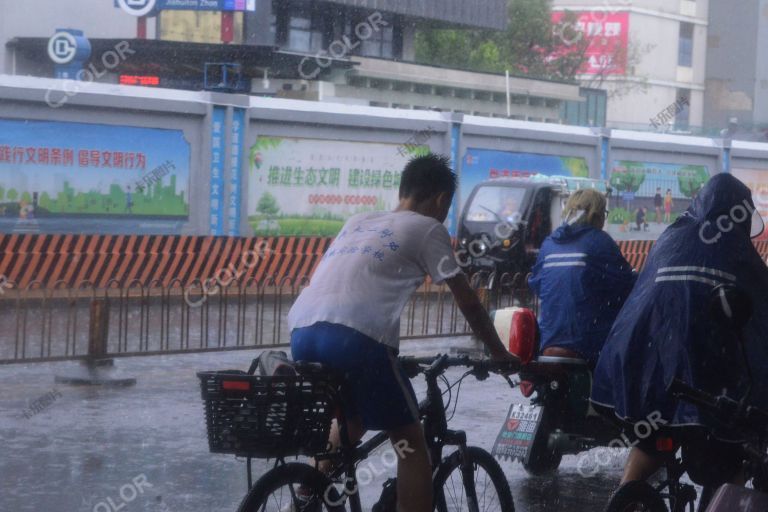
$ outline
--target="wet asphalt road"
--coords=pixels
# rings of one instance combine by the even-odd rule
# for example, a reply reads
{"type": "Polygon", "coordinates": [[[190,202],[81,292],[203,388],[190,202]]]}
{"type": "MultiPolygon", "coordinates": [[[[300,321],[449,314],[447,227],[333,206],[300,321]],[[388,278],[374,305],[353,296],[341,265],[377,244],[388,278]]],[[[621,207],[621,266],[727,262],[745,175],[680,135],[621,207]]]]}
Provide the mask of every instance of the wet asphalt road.
{"type": "MultiPolygon", "coordinates": [[[[118,359],[116,372],[138,378],[134,387],[120,389],[73,387],[54,383],[54,376],[80,371],[79,363],[46,363],[0,366],[0,440],[3,448],[0,457],[0,512],[105,512],[110,511],[234,512],[246,489],[244,461],[228,455],[209,454],[196,370],[245,369],[257,351],[234,352],[118,359]],[[29,416],[28,403],[54,390],[51,403],[42,412],[29,416]],[[142,493],[123,492],[130,502],[120,497],[120,489],[138,478],[142,493]]],[[[529,477],[519,463],[501,462],[511,485],[517,512],[601,510],[620,475],[621,456],[591,478],[583,478],[576,469],[576,456],[566,456],[556,477],[529,477]]],[[[468,378],[462,386],[459,404],[450,426],[467,430],[470,443],[490,450],[511,402],[524,400],[517,390],[511,390],[501,378],[494,377],[482,383],[468,378]]],[[[448,351],[451,345],[467,346],[467,340],[421,341],[405,343],[403,353],[431,354],[448,351]]],[[[368,510],[380,493],[381,476],[362,489],[363,501],[368,510]]],[[[422,380],[414,381],[418,394],[423,390],[422,380]]],[[[449,379],[459,377],[459,370],[450,370],[449,379]]],[[[256,464],[257,474],[265,468],[256,464]]]]}

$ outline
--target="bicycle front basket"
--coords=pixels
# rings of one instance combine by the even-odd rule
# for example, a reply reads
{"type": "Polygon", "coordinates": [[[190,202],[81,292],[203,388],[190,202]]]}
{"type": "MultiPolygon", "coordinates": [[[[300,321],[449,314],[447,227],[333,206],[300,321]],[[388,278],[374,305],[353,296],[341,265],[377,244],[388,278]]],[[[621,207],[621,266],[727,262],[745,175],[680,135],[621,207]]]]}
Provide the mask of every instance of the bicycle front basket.
{"type": "Polygon", "coordinates": [[[197,374],[200,380],[202,399],[204,400],[209,448],[212,453],[229,453],[247,457],[262,458],[285,457],[295,455],[312,455],[325,451],[334,411],[335,386],[330,376],[319,373],[287,376],[257,376],[230,371],[226,372],[201,372],[197,374]]]}

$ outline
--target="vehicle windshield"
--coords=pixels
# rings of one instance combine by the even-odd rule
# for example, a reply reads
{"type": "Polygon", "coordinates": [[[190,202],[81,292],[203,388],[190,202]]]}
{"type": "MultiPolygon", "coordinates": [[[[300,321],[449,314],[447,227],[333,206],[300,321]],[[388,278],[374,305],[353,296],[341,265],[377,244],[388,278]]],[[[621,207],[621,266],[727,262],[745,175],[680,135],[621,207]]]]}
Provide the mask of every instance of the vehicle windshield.
{"type": "Polygon", "coordinates": [[[474,196],[470,205],[467,211],[467,221],[476,222],[500,222],[504,221],[509,222],[514,221],[522,206],[526,191],[524,188],[501,186],[485,186],[480,188],[474,196]]]}

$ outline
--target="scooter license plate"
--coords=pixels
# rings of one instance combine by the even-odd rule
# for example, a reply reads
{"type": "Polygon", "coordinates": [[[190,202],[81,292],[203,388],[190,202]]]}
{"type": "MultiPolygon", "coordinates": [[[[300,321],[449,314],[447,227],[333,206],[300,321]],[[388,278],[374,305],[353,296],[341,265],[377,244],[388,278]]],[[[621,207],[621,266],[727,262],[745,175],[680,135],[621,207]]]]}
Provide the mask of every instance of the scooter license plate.
{"type": "Polygon", "coordinates": [[[510,409],[506,420],[503,425],[494,445],[492,452],[494,456],[503,459],[526,461],[533,446],[535,436],[541,422],[543,410],[541,406],[525,404],[513,404],[510,409]]]}
{"type": "Polygon", "coordinates": [[[495,261],[490,259],[491,258],[487,258],[479,257],[481,258],[476,258],[473,263],[477,266],[482,267],[493,268],[497,265],[495,261]]]}

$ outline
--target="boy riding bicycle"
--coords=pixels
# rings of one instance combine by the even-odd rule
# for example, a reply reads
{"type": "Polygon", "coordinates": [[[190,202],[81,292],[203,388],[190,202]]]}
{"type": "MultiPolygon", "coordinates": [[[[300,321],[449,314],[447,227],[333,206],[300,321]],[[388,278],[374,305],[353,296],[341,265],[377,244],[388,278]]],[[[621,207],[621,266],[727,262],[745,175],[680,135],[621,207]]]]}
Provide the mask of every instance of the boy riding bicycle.
{"type": "MultiPolygon", "coordinates": [[[[399,456],[397,480],[398,511],[428,512],[432,509],[431,466],[413,389],[397,359],[401,314],[411,296],[429,275],[435,285],[444,281],[451,290],[459,307],[478,338],[485,343],[494,359],[502,361],[517,359],[505,349],[489,317],[454,258],[449,235],[444,225],[456,188],[456,179],[445,157],[430,155],[412,159],[402,172],[398,206],[393,212],[372,212],[359,214],[349,219],[322,259],[308,287],[303,290],[288,315],[293,359],[321,363],[344,374],[350,394],[345,405],[350,441],[357,442],[367,430],[386,430],[399,456]]],[[[330,443],[336,448],[341,444],[338,425],[333,426],[330,443]]],[[[319,469],[328,471],[322,462],[319,469]]]]}

